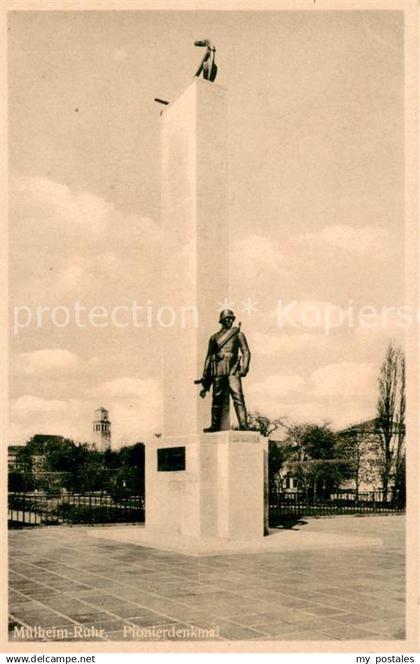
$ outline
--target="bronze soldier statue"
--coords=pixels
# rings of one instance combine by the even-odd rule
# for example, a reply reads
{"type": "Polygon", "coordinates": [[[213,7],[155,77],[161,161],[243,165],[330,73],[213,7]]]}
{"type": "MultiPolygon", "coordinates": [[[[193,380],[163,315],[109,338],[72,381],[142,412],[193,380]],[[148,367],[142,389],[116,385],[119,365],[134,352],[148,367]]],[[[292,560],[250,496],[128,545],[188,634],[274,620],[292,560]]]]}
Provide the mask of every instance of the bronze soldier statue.
{"type": "Polygon", "coordinates": [[[219,320],[221,324],[221,329],[210,337],[203,373],[203,377],[195,382],[203,385],[199,395],[204,398],[212,385],[213,386],[212,399],[211,426],[204,429],[204,432],[211,432],[220,431],[225,407],[229,409],[229,395],[232,397],[240,429],[247,430],[247,414],[242,387],[241,378],[247,375],[250,362],[250,352],[245,335],[241,332],[240,327],[233,327],[235,316],[232,310],[227,309],[221,312],[219,320]]]}

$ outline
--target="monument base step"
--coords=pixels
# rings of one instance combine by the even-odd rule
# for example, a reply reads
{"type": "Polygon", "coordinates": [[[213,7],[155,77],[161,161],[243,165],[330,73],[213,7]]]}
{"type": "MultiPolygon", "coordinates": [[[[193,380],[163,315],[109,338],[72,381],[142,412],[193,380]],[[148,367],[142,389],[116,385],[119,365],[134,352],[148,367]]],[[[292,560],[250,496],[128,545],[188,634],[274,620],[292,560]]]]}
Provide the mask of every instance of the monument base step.
{"type": "Polygon", "coordinates": [[[195,539],[182,536],[164,536],[150,532],[143,526],[118,526],[108,526],[86,531],[87,535],[121,542],[125,542],[139,546],[196,556],[280,552],[289,551],[358,548],[382,545],[382,540],[360,536],[303,532],[298,530],[270,529],[268,536],[262,537],[257,540],[233,541],[217,539],[195,539]]]}

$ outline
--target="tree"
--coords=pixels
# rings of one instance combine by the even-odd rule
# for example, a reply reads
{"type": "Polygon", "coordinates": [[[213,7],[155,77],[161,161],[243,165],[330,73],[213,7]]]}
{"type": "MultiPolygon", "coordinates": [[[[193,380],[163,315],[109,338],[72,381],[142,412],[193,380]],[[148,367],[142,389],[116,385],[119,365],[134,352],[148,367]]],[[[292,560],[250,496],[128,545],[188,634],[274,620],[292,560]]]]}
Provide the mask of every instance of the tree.
{"type": "Polygon", "coordinates": [[[395,481],[396,497],[398,504],[398,506],[402,508],[405,507],[406,499],[406,471],[405,456],[405,452],[401,456],[401,461],[395,475],[395,481]]]}
{"type": "Polygon", "coordinates": [[[122,447],[119,453],[119,457],[120,465],[139,468],[143,470],[145,461],[145,446],[143,442],[138,442],[134,444],[122,447]]]}
{"type": "Polygon", "coordinates": [[[64,488],[70,491],[80,491],[101,489],[106,488],[107,476],[104,469],[104,462],[102,453],[92,449],[88,443],[76,443],[75,441],[58,436],[45,436],[39,435],[33,437],[26,445],[27,454],[40,458],[40,462],[35,473],[39,487],[45,490],[52,489],[58,490],[64,488]]]}
{"type": "Polygon", "coordinates": [[[24,473],[28,474],[32,474],[33,470],[33,466],[32,455],[28,447],[24,446],[19,450],[17,451],[16,456],[15,465],[24,473]]]}
{"type": "MultiPolygon", "coordinates": [[[[278,490],[279,482],[279,474],[288,457],[288,450],[278,442],[268,439],[268,485],[270,493],[278,490]]],[[[249,430],[257,431],[263,436],[268,438],[281,427],[286,428],[285,418],[281,418],[271,419],[257,411],[249,414],[248,421],[249,430]]]]}
{"type": "Polygon", "coordinates": [[[339,437],[328,425],[304,424],[300,425],[293,425],[288,428],[288,441],[293,451],[287,463],[297,482],[298,488],[303,491],[308,498],[310,494],[316,496],[328,497],[334,491],[339,488],[343,481],[348,479],[351,475],[351,465],[346,457],[342,453],[339,437]]]}
{"type": "Polygon", "coordinates": [[[44,454],[47,443],[59,443],[66,440],[64,437],[56,435],[44,434],[36,434],[27,441],[25,448],[29,451],[32,456],[40,456],[44,454]]]}
{"type": "Polygon", "coordinates": [[[32,487],[34,482],[36,487],[48,491],[59,491],[63,488],[69,491],[82,492],[86,491],[109,490],[116,495],[144,495],[145,485],[145,445],[140,442],[122,447],[119,451],[109,450],[102,452],[98,451],[89,444],[77,442],[60,436],[44,435],[40,434],[33,437],[28,441],[25,447],[18,451],[16,458],[18,474],[12,476],[10,482],[11,490],[23,490],[22,487],[32,487]]]}
{"type": "Polygon", "coordinates": [[[401,354],[400,361],[400,373],[399,406],[396,420],[397,426],[397,442],[395,460],[395,486],[401,494],[401,498],[403,498],[405,503],[405,465],[406,461],[405,456],[405,436],[406,430],[405,423],[406,401],[406,373],[405,358],[404,354],[401,354]]]}
{"type": "Polygon", "coordinates": [[[9,472],[8,483],[8,490],[12,492],[15,491],[20,492],[29,491],[34,488],[34,480],[32,456],[26,445],[16,452],[15,469],[9,472]]]}
{"type": "Polygon", "coordinates": [[[109,472],[104,466],[104,457],[103,453],[91,448],[88,444],[79,445],[79,451],[80,455],[78,459],[78,465],[74,472],[67,480],[71,484],[68,488],[78,491],[88,491],[103,490],[107,488],[109,472]]]}
{"type": "Polygon", "coordinates": [[[280,471],[284,468],[290,455],[290,451],[289,447],[278,442],[268,440],[268,479],[269,491],[274,493],[280,490],[282,483],[280,475],[280,471]]]}
{"type": "Polygon", "coordinates": [[[119,454],[118,452],[111,449],[106,449],[103,454],[103,459],[105,467],[109,469],[114,469],[118,468],[120,463],[119,460],[119,454]]]}
{"type": "Polygon", "coordinates": [[[253,412],[255,413],[250,413],[248,417],[248,426],[250,430],[258,431],[261,435],[265,437],[269,437],[272,433],[281,427],[285,427],[286,426],[284,417],[277,418],[275,419],[271,419],[265,416],[258,411],[253,412]]]}
{"type": "Polygon", "coordinates": [[[88,455],[88,449],[87,445],[78,445],[73,441],[69,439],[63,439],[61,440],[50,440],[45,443],[44,450],[44,467],[46,472],[72,472],[80,468],[86,463],[88,455]]]}
{"type": "Polygon", "coordinates": [[[34,482],[32,473],[28,473],[24,471],[13,470],[8,473],[8,492],[21,492],[32,491],[34,487],[34,482]]]}
{"type": "Polygon", "coordinates": [[[122,447],[118,454],[118,470],[114,473],[110,479],[110,491],[114,498],[120,498],[132,495],[144,495],[145,489],[145,446],[141,441],[132,445],[122,447]]]}
{"type": "Polygon", "coordinates": [[[393,474],[401,472],[400,465],[403,460],[403,452],[405,436],[405,361],[403,351],[391,341],[387,348],[384,360],[381,366],[378,380],[379,392],[377,404],[378,446],[377,462],[382,484],[382,488],[385,500],[387,499],[389,484],[393,474]]]}

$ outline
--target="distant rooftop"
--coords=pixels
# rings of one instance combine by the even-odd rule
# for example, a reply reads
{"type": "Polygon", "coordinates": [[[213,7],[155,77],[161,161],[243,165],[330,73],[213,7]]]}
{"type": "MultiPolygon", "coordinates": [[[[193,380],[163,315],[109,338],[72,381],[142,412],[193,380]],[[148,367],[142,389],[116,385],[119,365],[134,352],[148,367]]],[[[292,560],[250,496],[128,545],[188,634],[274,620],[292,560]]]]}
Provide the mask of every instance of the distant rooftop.
{"type": "MultiPolygon", "coordinates": [[[[339,434],[346,435],[350,435],[354,433],[379,433],[381,430],[380,422],[378,418],[373,418],[373,419],[365,421],[360,422],[349,426],[337,432],[339,434]]],[[[393,427],[396,433],[401,425],[397,422],[393,422],[393,427]]]]}
{"type": "Polygon", "coordinates": [[[11,453],[17,452],[24,448],[25,445],[23,444],[16,444],[12,445],[8,445],[8,452],[11,453]]]}
{"type": "Polygon", "coordinates": [[[52,440],[64,440],[64,437],[60,435],[56,434],[35,434],[32,438],[31,440],[36,443],[39,442],[44,442],[52,440]]]}

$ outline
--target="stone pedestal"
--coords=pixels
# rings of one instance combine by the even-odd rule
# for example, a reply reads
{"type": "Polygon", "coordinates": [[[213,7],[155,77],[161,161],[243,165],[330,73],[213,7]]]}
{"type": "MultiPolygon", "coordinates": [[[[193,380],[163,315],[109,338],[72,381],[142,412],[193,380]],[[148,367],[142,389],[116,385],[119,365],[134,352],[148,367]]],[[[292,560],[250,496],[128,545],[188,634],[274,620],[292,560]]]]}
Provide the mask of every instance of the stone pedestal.
{"type": "Polygon", "coordinates": [[[263,537],[265,504],[264,471],[267,455],[267,441],[256,432],[224,431],[218,433],[172,437],[157,442],[148,448],[146,471],[146,536],[159,537],[165,535],[171,541],[182,539],[193,547],[198,543],[211,548],[217,542],[252,542],[263,537]],[[166,454],[170,459],[170,449],[175,450],[174,462],[178,463],[181,457],[180,448],[184,448],[184,470],[159,469],[159,457],[166,454]]]}

